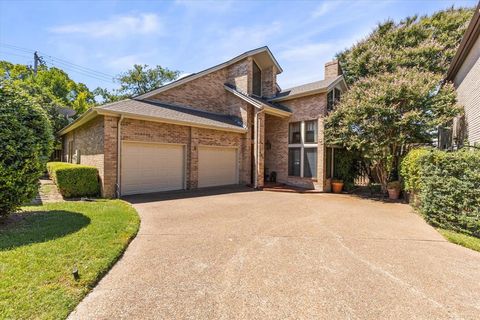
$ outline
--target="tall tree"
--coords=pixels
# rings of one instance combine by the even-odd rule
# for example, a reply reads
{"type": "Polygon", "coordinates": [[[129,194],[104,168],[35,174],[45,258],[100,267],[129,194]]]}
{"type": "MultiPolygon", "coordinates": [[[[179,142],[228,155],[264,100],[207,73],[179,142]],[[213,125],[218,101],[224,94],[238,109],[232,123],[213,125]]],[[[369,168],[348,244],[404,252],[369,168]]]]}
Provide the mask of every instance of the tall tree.
{"type": "Polygon", "coordinates": [[[179,71],[164,68],[158,65],[150,69],[148,65],[141,65],[135,64],[132,69],[128,70],[128,71],[117,76],[116,79],[120,85],[119,89],[111,91],[103,88],[98,88],[94,91],[96,95],[101,97],[104,102],[111,102],[143,94],[161,86],[169,82],[177,79],[180,73],[179,71]]]}
{"type": "Polygon", "coordinates": [[[325,120],[327,141],[359,152],[374,174],[375,180],[381,183],[384,190],[389,179],[395,179],[399,158],[404,155],[412,144],[431,142],[437,127],[462,111],[455,103],[455,93],[451,85],[447,84],[440,88],[440,84],[471,17],[474,11],[470,9],[450,9],[435,13],[431,16],[417,17],[409,17],[398,23],[390,21],[381,24],[365,39],[337,55],[350,88],[334,111],[325,120]]]}
{"type": "Polygon", "coordinates": [[[364,78],[356,82],[344,96],[342,101],[326,121],[325,133],[330,144],[342,145],[349,149],[359,151],[372,170],[375,180],[381,183],[384,191],[389,180],[395,179],[395,169],[398,165],[399,158],[407,152],[413,144],[430,142],[437,126],[454,117],[460,110],[455,103],[455,93],[452,85],[448,84],[439,90],[438,85],[440,77],[430,72],[418,72],[412,69],[403,68],[391,73],[386,73],[373,77],[364,78]]]}
{"type": "Polygon", "coordinates": [[[398,68],[414,68],[420,71],[425,71],[442,74],[446,72],[469,22],[473,14],[473,10],[465,8],[457,9],[452,8],[435,13],[431,16],[417,17],[419,16],[408,17],[397,23],[390,20],[380,24],[370,35],[350,48],[336,55],[342,66],[346,80],[349,85],[362,78],[388,72],[393,72],[398,68]]]}

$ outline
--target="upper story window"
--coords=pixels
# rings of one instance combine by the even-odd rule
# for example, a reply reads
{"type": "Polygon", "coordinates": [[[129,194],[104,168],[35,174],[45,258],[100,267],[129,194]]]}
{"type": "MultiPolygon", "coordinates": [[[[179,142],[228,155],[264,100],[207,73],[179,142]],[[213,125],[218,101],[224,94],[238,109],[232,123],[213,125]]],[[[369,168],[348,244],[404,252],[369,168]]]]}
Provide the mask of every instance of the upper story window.
{"type": "Polygon", "coordinates": [[[297,144],[301,143],[301,122],[294,122],[289,124],[289,143],[292,144],[297,144]]]}
{"type": "Polygon", "coordinates": [[[340,101],[341,96],[341,92],[338,88],[334,88],[334,89],[328,92],[327,97],[327,111],[332,111],[337,103],[340,101]]]}
{"type": "Polygon", "coordinates": [[[305,121],[305,143],[316,143],[317,141],[317,121],[315,120],[311,121],[305,121]]]}
{"type": "Polygon", "coordinates": [[[261,90],[261,78],[262,78],[261,74],[261,70],[255,62],[254,60],[253,62],[253,70],[252,89],[252,93],[255,95],[260,96],[262,95],[261,90]]]}

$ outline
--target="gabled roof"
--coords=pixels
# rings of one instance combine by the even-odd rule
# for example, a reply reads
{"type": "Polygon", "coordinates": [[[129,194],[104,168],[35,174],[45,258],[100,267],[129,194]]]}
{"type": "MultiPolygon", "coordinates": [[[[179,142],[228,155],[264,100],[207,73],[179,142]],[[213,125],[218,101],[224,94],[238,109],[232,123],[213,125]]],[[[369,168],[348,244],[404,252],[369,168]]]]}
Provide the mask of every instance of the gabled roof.
{"type": "Polygon", "coordinates": [[[473,16],[462,39],[458,48],[456,54],[452,60],[451,64],[447,73],[446,79],[452,81],[468,55],[474,44],[480,36],[480,1],[476,8],[473,16]]]}
{"type": "Polygon", "coordinates": [[[290,116],[292,112],[290,108],[277,103],[273,103],[263,98],[253,95],[249,95],[237,90],[235,86],[228,84],[224,84],[225,89],[248,103],[260,109],[265,109],[266,112],[272,114],[283,117],[290,116]]]}
{"type": "Polygon", "coordinates": [[[342,82],[346,89],[347,86],[343,76],[339,75],[337,77],[318,81],[305,84],[287,89],[281,91],[274,97],[268,100],[273,101],[278,101],[287,100],[303,96],[324,92],[330,90],[338,84],[342,82]]]}
{"type": "Polygon", "coordinates": [[[242,120],[237,117],[214,113],[193,109],[188,107],[168,104],[152,100],[146,100],[128,99],[96,107],[91,109],[70,125],[62,129],[59,133],[62,135],[80,126],[94,118],[97,115],[113,115],[118,116],[123,115],[129,118],[138,119],[189,126],[207,128],[225,131],[246,132],[246,128],[243,125],[242,120]]]}
{"type": "Polygon", "coordinates": [[[213,72],[222,69],[231,65],[248,57],[261,54],[263,53],[267,55],[268,59],[274,64],[279,73],[283,72],[283,70],[280,66],[270,50],[267,46],[266,46],[248,51],[229,60],[225,62],[204,70],[190,75],[169,83],[151,91],[135,97],[137,99],[147,99],[157,94],[186,83],[213,72]]]}

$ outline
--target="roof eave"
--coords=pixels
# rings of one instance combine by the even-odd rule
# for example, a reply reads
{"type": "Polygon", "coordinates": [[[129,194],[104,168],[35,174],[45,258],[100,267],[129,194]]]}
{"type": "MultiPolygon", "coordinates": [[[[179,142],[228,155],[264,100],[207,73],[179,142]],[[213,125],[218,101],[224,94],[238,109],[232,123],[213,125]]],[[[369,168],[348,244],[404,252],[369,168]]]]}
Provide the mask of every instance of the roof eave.
{"type": "Polygon", "coordinates": [[[88,110],[78,118],[68,125],[61,129],[56,133],[60,136],[61,136],[79,127],[85,123],[95,118],[98,114],[98,112],[96,108],[91,108],[88,110]]]}
{"type": "Polygon", "coordinates": [[[229,66],[250,56],[266,51],[270,57],[278,71],[279,75],[283,70],[280,66],[270,50],[267,46],[264,46],[244,53],[232,59],[212,67],[199,72],[187,77],[180,79],[165,85],[146,93],[137,96],[132,98],[141,100],[149,98],[157,94],[168,90],[199,78],[209,73],[217,71],[221,69],[229,66]]]}
{"type": "Polygon", "coordinates": [[[348,85],[347,85],[343,76],[339,76],[336,80],[329,85],[329,86],[321,88],[308,91],[305,91],[297,94],[284,96],[283,97],[273,98],[268,101],[270,101],[274,102],[285,101],[298,98],[312,95],[327,92],[332,89],[340,83],[343,83],[346,89],[348,89],[348,85]]]}
{"type": "Polygon", "coordinates": [[[138,114],[120,111],[103,110],[99,107],[99,114],[103,115],[118,116],[116,117],[123,116],[126,118],[141,120],[178,125],[200,128],[209,129],[233,132],[244,133],[248,130],[246,128],[238,127],[239,128],[231,127],[227,127],[212,125],[202,124],[194,122],[177,120],[154,116],[138,115],[138,114]]]}
{"type": "Polygon", "coordinates": [[[225,89],[246,102],[261,110],[265,110],[266,113],[274,115],[281,117],[287,117],[291,115],[292,113],[288,111],[278,109],[254,99],[250,98],[249,96],[245,95],[230,87],[226,85],[223,85],[225,89]]]}
{"type": "Polygon", "coordinates": [[[477,40],[480,35],[480,2],[476,8],[474,14],[460,43],[456,53],[451,63],[446,76],[446,80],[453,81],[457,73],[470,51],[474,44],[477,40]]]}

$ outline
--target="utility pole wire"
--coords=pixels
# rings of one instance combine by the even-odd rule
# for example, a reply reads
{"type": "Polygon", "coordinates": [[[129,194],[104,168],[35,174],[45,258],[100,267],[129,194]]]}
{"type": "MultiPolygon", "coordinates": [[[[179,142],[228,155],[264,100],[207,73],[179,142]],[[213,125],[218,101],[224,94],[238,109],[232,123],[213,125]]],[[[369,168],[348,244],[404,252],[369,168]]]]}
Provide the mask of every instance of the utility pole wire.
{"type": "MultiPolygon", "coordinates": [[[[69,61],[52,56],[44,52],[39,51],[35,51],[30,49],[9,44],[0,42],[0,47],[4,47],[8,49],[15,50],[22,52],[33,53],[37,52],[37,55],[40,54],[40,58],[46,58],[50,60],[52,64],[61,64],[82,71],[82,74],[90,76],[95,77],[95,78],[100,77],[104,79],[108,79],[109,82],[114,83],[113,79],[116,78],[115,77],[106,73],[102,72],[73,63],[69,61]]],[[[80,71],[75,70],[76,72],[80,71]]]]}

